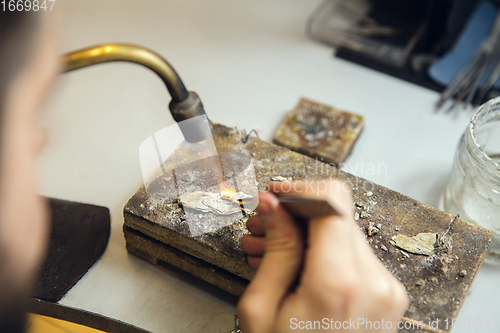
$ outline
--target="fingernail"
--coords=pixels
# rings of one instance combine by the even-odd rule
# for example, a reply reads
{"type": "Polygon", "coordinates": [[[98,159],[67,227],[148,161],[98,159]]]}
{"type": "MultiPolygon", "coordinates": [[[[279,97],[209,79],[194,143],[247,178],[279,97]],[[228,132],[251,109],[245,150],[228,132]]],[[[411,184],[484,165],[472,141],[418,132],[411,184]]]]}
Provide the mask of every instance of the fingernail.
{"type": "Polygon", "coordinates": [[[272,207],[268,204],[270,203],[264,202],[260,202],[257,207],[257,209],[256,207],[257,213],[264,215],[268,215],[272,213],[272,207]]]}

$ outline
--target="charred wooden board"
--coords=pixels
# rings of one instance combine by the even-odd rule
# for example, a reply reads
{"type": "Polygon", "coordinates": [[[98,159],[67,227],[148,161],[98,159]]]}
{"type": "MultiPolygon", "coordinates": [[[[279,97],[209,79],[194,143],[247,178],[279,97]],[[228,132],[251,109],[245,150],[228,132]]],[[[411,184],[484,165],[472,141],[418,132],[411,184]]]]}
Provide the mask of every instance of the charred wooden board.
{"type": "MultiPolygon", "coordinates": [[[[460,219],[456,220],[447,234],[446,251],[436,249],[433,255],[412,254],[394,245],[393,237],[399,235],[410,237],[423,233],[442,234],[448,230],[453,216],[379,185],[343,172],[335,168],[300,154],[253,137],[245,143],[245,133],[220,125],[214,125],[213,134],[219,152],[240,152],[251,156],[259,189],[263,190],[273,177],[279,176],[299,180],[314,180],[332,176],[348,182],[353,187],[353,198],[356,209],[355,217],[377,256],[385,265],[405,286],[411,299],[410,306],[406,316],[422,322],[451,320],[457,316],[477,272],[487,253],[492,237],[491,232],[460,219]]],[[[148,195],[142,187],[129,201],[124,208],[125,226],[144,236],[165,244],[244,279],[251,280],[255,272],[247,265],[239,242],[241,237],[248,232],[245,227],[247,217],[216,231],[191,238],[184,213],[178,203],[148,195]]],[[[141,247],[141,242],[134,242],[134,247],[162,260],[166,256],[161,248],[141,247]]],[[[209,214],[204,216],[200,223],[210,224],[212,220],[209,214]]],[[[165,179],[165,187],[172,186],[172,179],[165,179]]],[[[182,152],[176,152],[179,162],[183,159],[182,152]]],[[[198,182],[206,181],[201,177],[198,182]]]]}
{"type": "Polygon", "coordinates": [[[275,134],[273,142],[289,149],[326,162],[338,165],[346,160],[364,127],[364,118],[361,116],[303,98],[302,98],[291,112],[289,112],[275,134]]]}

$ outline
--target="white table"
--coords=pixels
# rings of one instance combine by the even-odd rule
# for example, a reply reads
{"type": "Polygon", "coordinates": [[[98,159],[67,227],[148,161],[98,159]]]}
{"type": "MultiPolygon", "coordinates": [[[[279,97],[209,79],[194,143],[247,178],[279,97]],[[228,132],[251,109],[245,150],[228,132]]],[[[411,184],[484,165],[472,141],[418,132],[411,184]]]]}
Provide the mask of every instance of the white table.
{"type": "MultiPolygon", "coordinates": [[[[305,21],[320,0],[259,0],[247,1],[221,0],[157,0],[151,1],[87,0],[58,2],[54,6],[62,6],[62,52],[98,43],[118,41],[142,44],[162,54],[173,64],[188,88],[199,94],[211,119],[216,122],[249,130],[257,129],[261,138],[270,140],[280,121],[302,96],[364,115],[366,119],[366,128],[348,161],[346,170],[436,207],[441,207],[442,195],[451,166],[456,145],[471,116],[463,114],[457,118],[433,112],[437,93],[333,57],[332,48],[310,41],[305,35],[305,21]],[[387,173],[370,174],[369,163],[386,165],[387,173]]],[[[81,308],[122,320],[155,332],[226,332],[232,329],[236,300],[217,290],[177,272],[153,266],[126,253],[122,230],[124,204],[142,184],[138,154],[139,144],[151,134],[173,123],[167,107],[170,97],[158,77],[137,65],[117,63],[102,65],[63,75],[42,119],[48,131],[49,142],[39,162],[42,195],[110,207],[112,215],[112,231],[108,247],[101,259],[60,302],[66,305],[81,308]]],[[[483,266],[461,313],[460,318],[500,318],[495,302],[500,294],[500,287],[496,282],[500,269],[483,266]]],[[[500,321],[495,328],[483,332],[499,332],[500,321]]]]}

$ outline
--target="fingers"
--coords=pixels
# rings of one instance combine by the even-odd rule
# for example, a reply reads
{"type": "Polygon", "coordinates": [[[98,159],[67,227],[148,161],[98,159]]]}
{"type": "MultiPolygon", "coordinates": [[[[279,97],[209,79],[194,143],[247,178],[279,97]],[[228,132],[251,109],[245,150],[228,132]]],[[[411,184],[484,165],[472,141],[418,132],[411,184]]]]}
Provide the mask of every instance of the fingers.
{"type": "Polygon", "coordinates": [[[260,216],[256,215],[250,218],[249,218],[246,224],[247,228],[252,234],[252,235],[259,236],[264,236],[265,232],[260,216]]]}
{"type": "MultiPolygon", "coordinates": [[[[329,201],[343,216],[334,216],[315,219],[309,223],[308,256],[312,260],[306,260],[309,265],[317,265],[321,266],[324,259],[330,260],[330,271],[342,266],[345,260],[351,260],[343,256],[332,256],[331,253],[341,253],[352,247],[352,238],[354,233],[359,232],[358,228],[352,217],[354,215],[350,190],[347,184],[341,181],[329,178],[323,180],[311,182],[275,182],[269,184],[269,190],[280,194],[299,195],[309,197],[318,197],[329,201]],[[331,261],[337,259],[337,263],[333,265],[331,261]]],[[[262,257],[264,244],[256,238],[251,239],[246,237],[242,241],[242,247],[250,256],[262,257]]],[[[253,236],[259,236],[264,234],[264,229],[261,216],[257,215],[249,219],[247,223],[247,228],[251,231],[253,236]]],[[[262,193],[260,197],[259,208],[269,204],[269,197],[262,193]]],[[[359,241],[364,241],[364,237],[357,235],[359,241]]],[[[317,270],[313,266],[312,271],[317,270]]],[[[256,261],[251,259],[253,263],[256,261]]]]}
{"type": "MultiPolygon", "coordinates": [[[[372,285],[369,285],[370,281],[366,281],[366,286],[369,288],[366,292],[367,295],[371,295],[372,301],[371,307],[372,317],[376,316],[381,317],[388,321],[392,322],[392,327],[397,327],[397,323],[401,320],[409,306],[409,298],[406,289],[398,279],[394,276],[381,264],[380,272],[372,271],[372,276],[376,277],[372,281],[372,285]],[[375,284],[375,280],[377,280],[378,284],[375,284]]],[[[379,263],[380,261],[374,257],[372,261],[373,262],[379,263]]]]}
{"type": "Polygon", "coordinates": [[[247,253],[247,261],[250,267],[254,269],[258,269],[262,260],[265,250],[265,232],[263,224],[261,219],[259,215],[255,215],[248,220],[246,224],[247,228],[251,233],[251,235],[246,235],[242,237],[241,242],[241,246],[243,250],[247,253]]]}
{"type": "Polygon", "coordinates": [[[349,184],[345,182],[332,178],[326,178],[326,179],[314,181],[275,182],[268,184],[269,191],[277,194],[286,195],[298,195],[307,197],[324,199],[329,201],[334,198],[335,202],[331,202],[333,206],[343,214],[353,210],[352,205],[347,206],[343,204],[350,203],[351,198],[347,200],[344,198],[335,198],[336,193],[350,193],[351,191],[349,184]]]}
{"type": "Polygon", "coordinates": [[[402,283],[385,268],[386,277],[389,282],[391,287],[390,300],[387,310],[386,314],[386,318],[393,323],[393,327],[397,327],[397,324],[405,314],[408,308],[409,304],[409,298],[406,290],[402,283]]]}
{"type": "Polygon", "coordinates": [[[259,268],[262,261],[262,256],[257,257],[253,256],[248,256],[247,259],[247,261],[250,267],[256,270],[259,268]]]}
{"type": "MultiPolygon", "coordinates": [[[[388,332],[395,332],[397,327],[398,323],[404,315],[409,305],[409,299],[405,289],[401,283],[384,267],[384,271],[375,269],[371,271],[368,278],[365,271],[364,276],[359,276],[357,283],[359,287],[356,292],[357,302],[348,300],[344,302],[350,309],[351,316],[357,316],[372,321],[379,321],[382,319],[387,322],[386,327],[388,332]]],[[[374,262],[379,260],[374,257],[370,261],[374,262]]]]}
{"type": "Polygon", "coordinates": [[[241,246],[244,251],[250,256],[258,256],[262,257],[264,254],[265,249],[266,241],[265,237],[258,237],[250,235],[244,235],[241,239],[241,246]]]}
{"type": "MultiPolygon", "coordinates": [[[[257,209],[263,223],[265,231],[265,252],[255,277],[247,288],[238,305],[238,312],[241,318],[242,330],[246,332],[270,332],[274,319],[284,298],[297,278],[302,264],[303,243],[300,231],[292,217],[280,205],[276,197],[270,193],[261,193],[259,197],[259,205],[257,209]]],[[[249,257],[250,262],[257,263],[258,259],[249,257]]],[[[252,242],[260,242],[247,238],[248,246],[252,242]]]]}
{"type": "Polygon", "coordinates": [[[303,243],[299,228],[291,216],[282,207],[272,193],[262,193],[257,211],[259,215],[250,219],[247,223],[248,228],[252,234],[242,238],[242,247],[248,254],[248,262],[251,267],[258,268],[256,275],[241,299],[238,308],[243,331],[251,333],[256,332],[274,332],[273,324],[280,311],[303,314],[305,309],[313,316],[325,316],[320,313],[336,316],[344,320],[350,318],[366,318],[373,321],[382,319],[392,322],[394,327],[404,314],[408,306],[408,297],[402,284],[389,272],[375,255],[355,221],[351,194],[345,183],[336,180],[329,179],[315,182],[292,182],[270,183],[269,190],[277,193],[319,198],[327,200],[340,212],[340,216],[329,216],[310,219],[308,225],[308,244],[300,284],[293,294],[288,294],[302,267],[303,243]]]}
{"type": "Polygon", "coordinates": [[[330,304],[334,309],[347,311],[350,316],[358,316],[375,320],[382,318],[393,322],[394,328],[404,314],[408,306],[408,298],[405,290],[401,283],[387,270],[381,261],[377,258],[368,244],[364,235],[353,218],[353,208],[351,194],[344,186],[333,181],[324,186],[327,192],[303,191],[305,185],[294,187],[296,192],[302,191],[308,195],[316,195],[330,200],[338,210],[342,209],[342,216],[334,216],[311,219],[309,225],[309,236],[303,276],[300,283],[306,288],[309,295],[317,295],[320,304],[326,307],[330,304]]]}
{"type": "MultiPolygon", "coordinates": [[[[365,239],[361,234],[358,227],[353,218],[354,215],[351,192],[347,184],[338,180],[330,179],[326,179],[315,182],[312,182],[313,186],[306,182],[299,182],[290,189],[283,185],[274,184],[271,188],[281,193],[286,192],[311,197],[317,197],[329,201],[342,216],[328,216],[310,219],[308,226],[308,248],[305,261],[309,268],[307,271],[313,272],[320,271],[329,274],[339,274],[346,262],[354,260],[353,256],[357,255],[358,250],[354,246],[354,238],[358,242],[366,243],[365,239]]],[[[316,280],[320,276],[315,276],[316,280]]]]}

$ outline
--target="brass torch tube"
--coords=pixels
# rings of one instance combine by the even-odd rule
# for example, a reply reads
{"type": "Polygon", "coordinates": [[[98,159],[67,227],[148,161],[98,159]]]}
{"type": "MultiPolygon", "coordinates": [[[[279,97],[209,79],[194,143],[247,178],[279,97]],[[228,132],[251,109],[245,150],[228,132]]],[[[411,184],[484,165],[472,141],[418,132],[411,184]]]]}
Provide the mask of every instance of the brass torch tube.
{"type": "Polygon", "coordinates": [[[117,43],[111,44],[103,44],[90,47],[71,52],[63,56],[64,67],[63,72],[69,72],[81,68],[101,63],[119,61],[130,62],[142,65],[154,71],[162,80],[165,84],[174,102],[182,102],[188,98],[189,94],[183,83],[178,75],[172,67],[166,60],[156,53],[143,47],[131,44],[117,43]]]}

